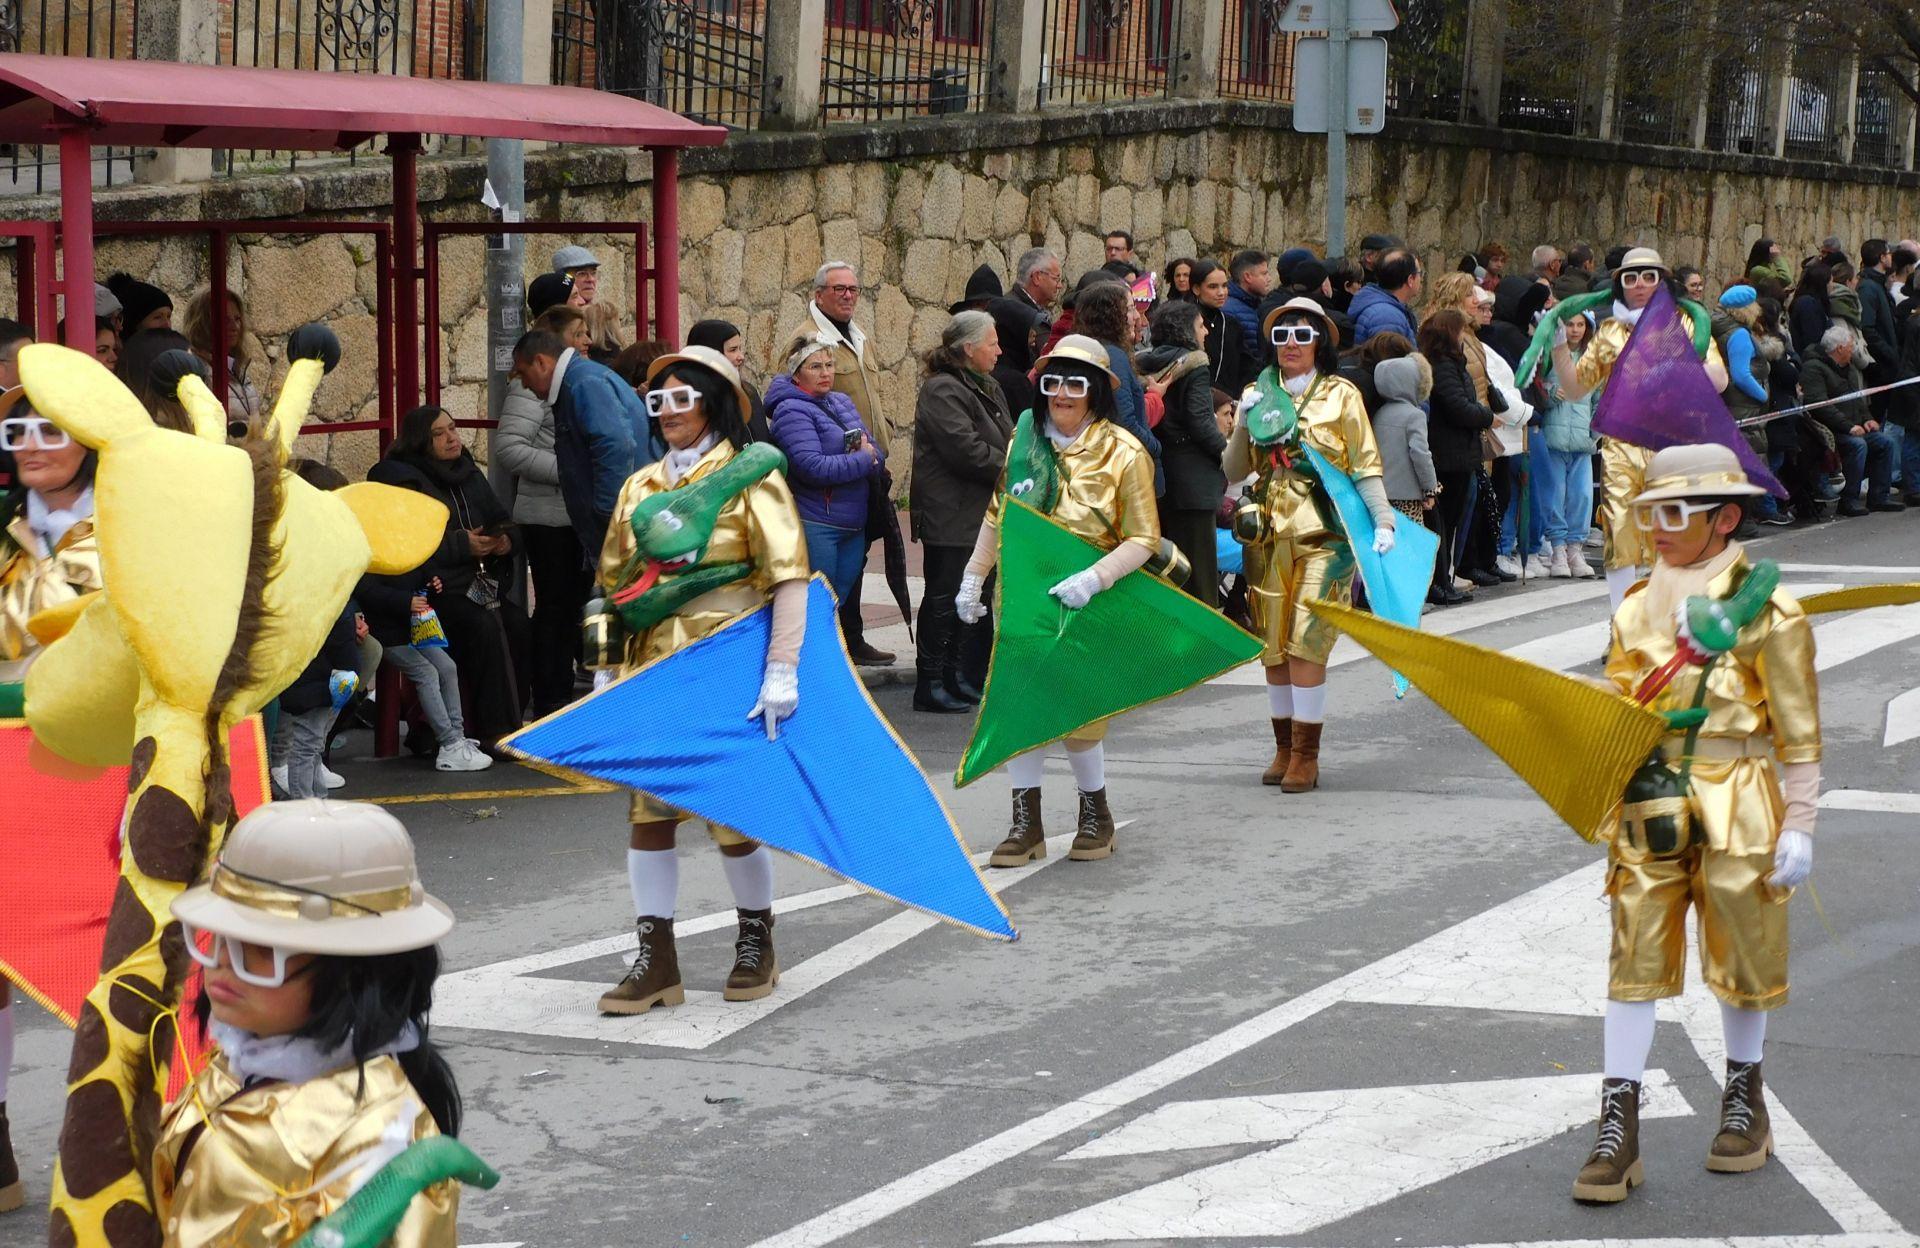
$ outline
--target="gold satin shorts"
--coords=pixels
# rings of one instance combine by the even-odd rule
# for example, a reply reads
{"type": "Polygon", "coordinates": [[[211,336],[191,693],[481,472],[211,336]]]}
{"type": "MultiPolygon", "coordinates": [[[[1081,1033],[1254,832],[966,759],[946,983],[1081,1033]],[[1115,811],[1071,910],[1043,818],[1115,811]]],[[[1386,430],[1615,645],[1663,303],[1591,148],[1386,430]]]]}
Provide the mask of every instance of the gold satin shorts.
{"type": "Polygon", "coordinates": [[[1685,970],[1685,923],[1688,907],[1695,909],[1703,980],[1719,1000],[1743,1008],[1769,1010],[1786,1003],[1788,988],[1788,891],[1765,882],[1774,865],[1772,852],[1733,854],[1697,843],[1676,857],[1651,858],[1617,842],[1610,852],[1607,891],[1613,900],[1609,998],[1620,1001],[1649,1001],[1681,994],[1685,970]]]}
{"type": "Polygon", "coordinates": [[[1312,613],[1308,604],[1317,598],[1351,606],[1355,563],[1350,547],[1342,540],[1326,536],[1299,542],[1282,535],[1265,544],[1245,548],[1245,562],[1248,570],[1249,610],[1254,633],[1264,641],[1262,664],[1273,667],[1291,657],[1324,666],[1338,637],[1338,629],[1312,613]]]}
{"type": "MultiPolygon", "coordinates": [[[[665,822],[677,823],[698,817],[660,801],[649,794],[636,790],[631,793],[629,821],[634,824],[665,822]]],[[[717,846],[732,846],[752,843],[750,839],[729,828],[706,821],[707,832],[717,846]]]]}

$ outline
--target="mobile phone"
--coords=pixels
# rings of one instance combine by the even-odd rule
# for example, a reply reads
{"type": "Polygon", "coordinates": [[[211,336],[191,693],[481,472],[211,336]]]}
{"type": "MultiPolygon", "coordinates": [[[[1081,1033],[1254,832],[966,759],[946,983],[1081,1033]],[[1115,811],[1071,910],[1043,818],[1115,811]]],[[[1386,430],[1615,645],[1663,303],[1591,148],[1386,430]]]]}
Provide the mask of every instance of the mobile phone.
{"type": "Polygon", "coordinates": [[[850,429],[845,431],[845,450],[850,453],[858,449],[863,439],[863,433],[857,429],[850,429]]]}

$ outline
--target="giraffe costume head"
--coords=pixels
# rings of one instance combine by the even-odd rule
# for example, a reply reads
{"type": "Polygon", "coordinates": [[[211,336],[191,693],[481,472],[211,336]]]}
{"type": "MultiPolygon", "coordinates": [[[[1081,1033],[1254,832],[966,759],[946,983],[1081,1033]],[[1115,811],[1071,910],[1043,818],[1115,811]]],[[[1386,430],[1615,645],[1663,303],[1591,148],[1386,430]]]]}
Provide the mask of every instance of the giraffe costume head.
{"type": "Polygon", "coordinates": [[[29,625],[47,646],[26,681],[27,720],[41,742],[66,757],[92,765],[132,764],[119,883],[107,925],[101,977],[78,1017],[54,1187],[50,1243],[102,1248],[158,1244],[164,1232],[152,1215],[148,1169],[188,958],[168,904],[202,874],[232,818],[225,749],[228,729],[290,684],[318,649],[361,574],[410,571],[433,553],[445,528],[446,508],[417,493],[367,483],[324,494],[284,471],[287,454],[324,372],[318,357],[293,362],[270,423],[230,446],[224,405],[192,375],[181,382],[178,396],[195,421],[194,435],[158,428],[138,400],[92,356],[45,343],[24,348],[18,357],[22,383],[37,412],[98,453],[95,514],[105,590],[37,617],[29,625]]]}

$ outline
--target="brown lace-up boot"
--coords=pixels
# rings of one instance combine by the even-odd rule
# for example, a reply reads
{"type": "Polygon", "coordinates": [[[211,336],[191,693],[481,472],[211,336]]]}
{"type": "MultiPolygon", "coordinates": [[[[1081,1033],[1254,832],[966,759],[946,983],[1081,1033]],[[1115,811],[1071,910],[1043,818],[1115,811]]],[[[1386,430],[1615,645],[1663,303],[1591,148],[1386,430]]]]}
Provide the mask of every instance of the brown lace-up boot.
{"type": "Polygon", "coordinates": [[[1712,1143],[1707,1161],[1707,1170],[1723,1173],[1743,1173],[1761,1168],[1774,1150],[1769,1117],[1764,1099],[1761,1062],[1737,1063],[1728,1061],[1719,1131],[1712,1143]]]}
{"type": "Polygon", "coordinates": [[[12,1212],[24,1206],[24,1195],[18,1167],[12,1150],[5,1103],[0,1101],[0,1213],[12,1212]]]}
{"type": "Polygon", "coordinates": [[[1069,860],[1088,861],[1103,859],[1112,855],[1115,826],[1107,802],[1106,789],[1093,792],[1080,792],[1077,831],[1069,852],[1069,860]]]}
{"type": "Polygon", "coordinates": [[[606,1014],[635,1015],[643,1013],[657,1005],[674,1006],[685,1004],[685,995],[678,966],[671,918],[644,916],[636,920],[638,947],[633,963],[619,984],[600,998],[598,1008],[606,1014]]]}
{"type": "Polygon", "coordinates": [[[1010,829],[1006,837],[993,851],[988,866],[998,868],[1019,867],[1046,856],[1045,834],[1041,810],[1041,789],[1034,787],[1012,789],[1012,816],[1010,829]]]}
{"type": "Polygon", "coordinates": [[[779,969],[772,940],[773,910],[743,910],[737,910],[739,928],[736,944],[736,960],[725,986],[723,998],[728,1001],[751,1001],[771,994],[779,979],[779,969]]]}
{"type": "Polygon", "coordinates": [[[1272,718],[1272,724],[1276,748],[1273,760],[1262,776],[1262,785],[1277,786],[1282,784],[1290,763],[1291,754],[1292,718],[1272,718]]]}
{"type": "Polygon", "coordinates": [[[1577,1177],[1572,1193],[1576,1201],[1596,1203],[1617,1203],[1626,1199],[1631,1188],[1645,1182],[1638,1146],[1638,1113],[1641,1084],[1636,1081],[1608,1079],[1603,1082],[1600,1116],[1595,1147],[1577,1177]]]}
{"type": "Polygon", "coordinates": [[[1291,756],[1281,784],[1284,793],[1295,794],[1307,792],[1317,787],[1319,770],[1318,762],[1323,724],[1294,720],[1291,731],[1291,756]]]}

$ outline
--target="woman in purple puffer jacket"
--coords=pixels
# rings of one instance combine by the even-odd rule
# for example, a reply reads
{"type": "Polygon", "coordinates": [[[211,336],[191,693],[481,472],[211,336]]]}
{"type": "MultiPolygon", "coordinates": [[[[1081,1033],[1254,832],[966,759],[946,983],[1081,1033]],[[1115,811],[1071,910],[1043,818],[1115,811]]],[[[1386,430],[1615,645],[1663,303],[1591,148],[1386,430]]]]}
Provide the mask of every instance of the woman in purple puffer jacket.
{"type": "Polygon", "coordinates": [[[784,355],[785,371],[770,383],[765,398],[772,441],[788,458],[787,478],[799,510],[812,567],[825,575],[838,600],[845,601],[863,573],[866,556],[870,485],[884,473],[884,461],[849,397],[833,390],[835,371],[833,344],[808,334],[795,340],[784,355]]]}

